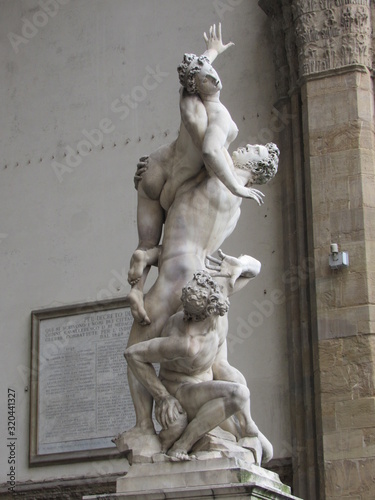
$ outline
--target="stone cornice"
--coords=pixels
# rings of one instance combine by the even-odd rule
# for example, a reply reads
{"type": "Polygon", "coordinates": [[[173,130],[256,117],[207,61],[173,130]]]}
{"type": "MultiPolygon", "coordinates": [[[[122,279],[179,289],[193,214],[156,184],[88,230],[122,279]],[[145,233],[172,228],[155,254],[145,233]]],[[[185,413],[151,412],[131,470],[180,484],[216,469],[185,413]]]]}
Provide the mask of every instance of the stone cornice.
{"type": "Polygon", "coordinates": [[[373,77],[372,71],[366,66],[358,64],[351,64],[353,65],[344,66],[339,68],[326,70],[319,73],[315,73],[307,75],[301,77],[298,81],[299,86],[303,85],[306,81],[315,80],[320,78],[324,78],[337,75],[340,75],[355,71],[363,73],[370,73],[373,77]]]}

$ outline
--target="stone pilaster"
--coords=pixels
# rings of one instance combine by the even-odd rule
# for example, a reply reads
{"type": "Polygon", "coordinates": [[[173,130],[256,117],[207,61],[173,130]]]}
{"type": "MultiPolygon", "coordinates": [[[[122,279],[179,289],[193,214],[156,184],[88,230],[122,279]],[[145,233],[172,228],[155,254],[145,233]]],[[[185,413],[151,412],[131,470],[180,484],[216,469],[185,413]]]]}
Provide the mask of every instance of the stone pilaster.
{"type": "Polygon", "coordinates": [[[298,446],[294,451],[303,468],[294,470],[294,493],[306,499],[348,499],[362,500],[375,498],[375,224],[375,185],[374,106],[372,69],[373,48],[372,17],[375,13],[375,3],[368,0],[281,0],[274,2],[261,1],[274,23],[283,24],[285,51],[289,66],[289,92],[282,102],[295,112],[289,128],[281,133],[281,149],[285,146],[287,159],[294,166],[285,165],[289,186],[285,186],[286,246],[297,264],[304,258],[314,263],[307,288],[301,281],[297,299],[289,294],[292,305],[289,336],[292,356],[291,389],[296,394],[292,401],[297,415],[293,425],[301,421],[298,416],[308,415],[299,407],[302,400],[314,413],[302,435],[301,423],[294,428],[294,438],[300,447],[304,436],[307,449],[304,460],[298,446]],[[328,255],[333,241],[349,254],[350,268],[334,271],[329,268],[328,255]],[[312,425],[314,429],[315,463],[309,441],[312,425]],[[307,382],[311,371],[310,387],[314,393],[309,393],[307,382]],[[271,3],[278,6],[271,14],[271,3]],[[298,368],[298,355],[303,366],[298,368]],[[317,488],[314,496],[314,480],[317,488]],[[293,207],[297,212],[293,218],[293,207]]]}
{"type": "Polygon", "coordinates": [[[290,352],[289,367],[292,443],[291,453],[293,472],[293,492],[302,498],[314,500],[320,497],[320,486],[319,475],[321,449],[320,440],[321,433],[319,429],[320,421],[317,417],[320,413],[315,396],[315,387],[314,374],[316,370],[318,356],[315,347],[317,343],[314,339],[315,332],[313,327],[309,300],[311,271],[313,266],[308,251],[308,224],[306,208],[306,184],[304,164],[301,100],[301,91],[298,85],[298,61],[292,12],[292,7],[289,0],[261,0],[259,4],[269,17],[274,41],[275,53],[276,85],[278,100],[274,105],[284,119],[277,141],[281,151],[279,174],[283,185],[283,214],[285,273],[293,279],[287,280],[285,292],[286,299],[288,347],[290,352]]]}
{"type": "Polygon", "coordinates": [[[375,498],[375,381],[374,372],[375,362],[374,309],[375,289],[374,241],[375,235],[375,189],[373,128],[374,124],[372,78],[368,69],[363,66],[351,66],[331,74],[320,75],[306,81],[302,87],[302,98],[305,111],[304,118],[305,162],[311,178],[311,219],[315,265],[316,304],[319,357],[320,394],[322,413],[323,448],[326,498],[375,498]],[[341,249],[349,252],[350,268],[333,272],[327,265],[330,242],[338,243],[341,249]],[[354,470],[361,471],[355,479],[354,470]]]}
{"type": "Polygon", "coordinates": [[[314,253],[317,335],[319,354],[319,379],[323,449],[325,498],[355,498],[362,499],[375,497],[375,387],[374,368],[375,364],[374,310],[375,288],[373,258],[375,201],[373,80],[369,69],[372,65],[371,16],[370,2],[366,0],[303,2],[305,11],[294,1],[294,15],[301,82],[304,131],[305,167],[310,179],[311,204],[308,209],[311,226],[311,249],[314,253]],[[328,255],[331,242],[338,243],[341,250],[349,251],[350,265],[348,270],[332,271],[328,265],[328,255]]]}

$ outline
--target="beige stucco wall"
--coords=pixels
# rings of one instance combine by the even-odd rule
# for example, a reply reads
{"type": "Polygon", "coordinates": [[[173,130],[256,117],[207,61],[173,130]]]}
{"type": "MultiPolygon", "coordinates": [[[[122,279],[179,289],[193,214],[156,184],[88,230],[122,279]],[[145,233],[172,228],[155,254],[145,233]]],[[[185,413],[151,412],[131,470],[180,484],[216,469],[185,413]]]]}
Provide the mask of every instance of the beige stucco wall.
{"type": "MultiPolygon", "coordinates": [[[[42,9],[36,0],[1,0],[0,5],[0,63],[2,68],[0,90],[1,149],[0,170],[0,247],[1,361],[0,406],[1,422],[0,483],[6,482],[7,464],[6,398],[8,386],[17,392],[17,481],[100,474],[124,469],[124,462],[83,463],[29,469],[28,464],[29,411],[28,372],[30,353],[30,314],[32,310],[125,295],[129,289],[125,282],[128,261],[136,243],[136,192],[133,188],[133,173],[138,157],[175,138],[179,125],[177,67],[184,52],[203,52],[202,33],[214,22],[222,21],[225,40],[232,40],[237,44],[214,64],[223,81],[222,99],[241,130],[235,146],[249,142],[266,142],[275,138],[275,121],[271,112],[275,96],[271,43],[266,16],[258,7],[256,0],[191,1],[173,0],[81,0],[61,1],[54,17],[37,15],[42,9]],[[106,119],[112,121],[103,141],[81,160],[79,166],[57,175],[52,165],[54,160],[66,165],[64,154],[70,146],[75,152],[86,131],[103,126],[106,119]],[[130,95],[130,105],[118,112],[120,94],[130,95]],[[159,77],[153,89],[144,76],[158,70],[159,77]],[[11,32],[19,36],[26,33],[25,43],[13,37],[13,48],[8,36],[11,32]],[[41,25],[33,30],[28,23],[41,25]]],[[[283,303],[283,275],[281,193],[278,178],[265,188],[265,205],[259,209],[254,202],[244,202],[242,217],[235,233],[222,249],[233,254],[248,253],[262,261],[262,273],[241,295],[232,299],[230,331],[233,340],[230,359],[246,375],[252,394],[253,417],[274,444],[276,457],[290,456],[290,442],[285,313],[283,303]],[[262,311],[257,315],[248,315],[254,310],[262,311]]]]}

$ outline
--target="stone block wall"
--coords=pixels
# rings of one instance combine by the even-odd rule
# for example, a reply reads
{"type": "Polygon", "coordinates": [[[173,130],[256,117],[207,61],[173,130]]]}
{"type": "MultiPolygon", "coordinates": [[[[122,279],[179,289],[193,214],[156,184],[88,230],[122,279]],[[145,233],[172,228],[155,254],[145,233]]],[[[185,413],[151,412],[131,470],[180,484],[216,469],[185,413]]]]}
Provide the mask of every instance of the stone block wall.
{"type": "Polygon", "coordinates": [[[375,303],[374,258],[375,191],[373,53],[375,3],[369,0],[260,0],[259,4],[270,18],[277,55],[284,46],[283,57],[275,57],[279,104],[293,111],[290,127],[281,133],[280,144],[287,153],[286,162],[284,223],[286,256],[298,263],[307,260],[314,263],[309,278],[309,288],[302,281],[298,290],[288,295],[291,305],[288,317],[291,375],[292,412],[294,416],[293,453],[294,492],[306,500],[343,499],[365,500],[375,498],[375,352],[374,307],[375,303]],[[331,243],[338,243],[340,251],[348,251],[350,264],[348,269],[332,270],[328,262],[331,243]]]}
{"type": "Polygon", "coordinates": [[[375,367],[374,304],[374,263],[373,259],[375,194],[374,187],[374,124],[372,79],[369,71],[363,67],[354,67],[310,79],[302,86],[302,103],[304,114],[305,157],[311,180],[311,218],[314,254],[320,389],[324,466],[325,498],[348,498],[369,499],[375,496],[375,367]],[[339,243],[339,250],[349,252],[350,267],[346,269],[332,270],[328,265],[328,256],[331,243],[339,243]]]}

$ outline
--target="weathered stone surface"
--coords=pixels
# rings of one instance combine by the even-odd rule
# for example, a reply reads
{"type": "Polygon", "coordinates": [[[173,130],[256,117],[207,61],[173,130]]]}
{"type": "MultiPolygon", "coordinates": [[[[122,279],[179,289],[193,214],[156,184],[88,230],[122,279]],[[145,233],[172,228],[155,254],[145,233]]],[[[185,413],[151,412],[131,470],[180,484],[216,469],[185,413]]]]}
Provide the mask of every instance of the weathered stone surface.
{"type": "MultiPolygon", "coordinates": [[[[316,224],[316,230],[314,234],[314,237],[316,248],[314,251],[314,259],[318,264],[320,261],[327,263],[330,245],[332,240],[329,215],[320,213],[313,217],[314,224],[316,224]]],[[[316,265],[316,277],[326,276],[330,270],[327,265],[316,265]]]]}
{"type": "MultiPolygon", "coordinates": [[[[349,269],[346,270],[349,272],[344,274],[349,274],[352,267],[359,272],[366,272],[368,269],[367,257],[366,244],[364,241],[341,241],[340,235],[337,234],[337,238],[339,238],[340,244],[340,250],[348,251],[349,257],[349,269]]],[[[333,232],[333,236],[336,242],[335,234],[333,232]]]]}
{"type": "Polygon", "coordinates": [[[188,462],[166,462],[158,464],[138,464],[131,467],[128,474],[117,481],[117,493],[129,492],[145,494],[156,490],[166,490],[165,493],[174,488],[184,488],[188,492],[192,488],[200,486],[211,488],[215,486],[248,483],[258,484],[266,488],[286,494],[290,494],[290,488],[281,483],[277,474],[235,458],[220,458],[211,460],[195,460],[188,462]]]}
{"type": "Polygon", "coordinates": [[[370,321],[358,321],[358,334],[375,334],[375,321],[370,321]]]}
{"type": "Polygon", "coordinates": [[[369,207],[374,208],[375,206],[375,181],[374,176],[368,174],[364,174],[361,178],[362,182],[363,196],[363,204],[365,207],[369,207]]]}
{"type": "Polygon", "coordinates": [[[318,309],[326,309],[332,307],[342,307],[342,291],[341,282],[339,282],[337,287],[333,282],[331,277],[320,278],[317,284],[317,305],[318,309]]]}
{"type": "Polygon", "coordinates": [[[228,485],[200,486],[195,486],[187,488],[178,488],[174,487],[164,491],[156,489],[148,492],[136,493],[130,492],[118,493],[110,495],[94,496],[84,496],[82,500],[175,500],[179,500],[183,498],[187,500],[206,500],[211,499],[216,500],[221,499],[225,500],[229,499],[244,500],[299,500],[295,496],[279,491],[274,490],[252,482],[252,483],[237,485],[232,484],[228,485]]]}
{"type": "Polygon", "coordinates": [[[330,226],[332,229],[332,231],[340,235],[340,240],[353,241],[363,241],[364,237],[364,226],[363,213],[362,209],[359,208],[342,211],[334,211],[330,212],[330,226]]]}
{"type": "MultiPolygon", "coordinates": [[[[371,79],[367,78],[369,73],[363,66],[357,65],[352,65],[349,67],[337,72],[333,72],[325,74],[317,75],[313,78],[309,79],[305,91],[309,98],[325,94],[335,94],[342,91],[356,89],[361,89],[367,91],[372,92],[371,79]]],[[[321,123],[324,127],[324,122],[321,123]]]]}
{"type": "Polygon", "coordinates": [[[371,150],[348,149],[345,151],[331,152],[328,154],[314,156],[310,158],[310,166],[312,177],[327,179],[335,181],[336,177],[345,176],[350,176],[359,174],[367,175],[372,177],[373,171],[373,154],[371,150]]]}
{"type": "Polygon", "coordinates": [[[343,352],[343,364],[369,363],[373,363],[375,356],[375,336],[362,336],[361,335],[346,339],[342,339],[343,352]]]}
{"type": "Polygon", "coordinates": [[[362,175],[357,174],[347,177],[349,190],[349,196],[347,200],[349,205],[351,209],[359,208],[363,208],[363,194],[364,186],[362,182],[362,175]]]}
{"type": "Polygon", "coordinates": [[[375,271],[375,241],[371,240],[369,240],[365,242],[365,247],[366,257],[367,269],[370,271],[375,271]]]}
{"type": "Polygon", "coordinates": [[[375,208],[370,207],[366,207],[364,211],[364,225],[366,233],[366,239],[374,241],[375,239],[375,208]]]}
{"type": "Polygon", "coordinates": [[[332,193],[332,183],[326,181],[332,179],[332,176],[328,170],[324,176],[312,176],[312,187],[317,194],[314,197],[312,201],[314,212],[320,214],[329,211],[346,210],[350,208],[349,201],[349,185],[347,176],[336,176],[334,180],[334,193],[332,193]]]}
{"type": "MultiPolygon", "coordinates": [[[[368,73],[359,71],[353,71],[344,74],[327,78],[321,78],[307,82],[303,97],[308,109],[307,119],[309,131],[309,148],[311,157],[337,152],[362,148],[372,150],[373,132],[372,117],[373,113],[372,94],[370,90],[370,78],[368,73]],[[342,102],[347,103],[343,107],[342,102]]],[[[330,185],[332,192],[329,200],[335,200],[336,184],[330,185]]],[[[314,198],[316,194],[319,198],[319,192],[314,190],[314,198]]],[[[311,179],[314,183],[314,174],[311,179]]]]}
{"type": "Polygon", "coordinates": [[[338,127],[334,126],[330,129],[327,128],[311,131],[309,147],[312,155],[323,155],[332,152],[338,152],[361,147],[361,140],[360,133],[363,138],[365,133],[362,127],[362,122],[357,120],[348,124],[344,124],[338,127]]]}
{"type": "Polygon", "coordinates": [[[322,371],[337,365],[343,365],[343,338],[338,338],[340,339],[329,340],[319,343],[319,353],[320,367],[322,371]]]}
{"type": "MultiPolygon", "coordinates": [[[[342,338],[320,342],[319,351],[319,356],[321,375],[321,380],[322,402],[324,407],[327,404],[338,402],[345,402],[354,399],[365,398],[374,396],[375,392],[375,378],[373,362],[375,354],[375,338],[372,336],[354,336],[356,337],[342,338]]],[[[332,430],[332,420],[329,430],[332,430]]],[[[338,411],[337,407],[334,412],[338,411]]]]}
{"type": "Polygon", "coordinates": [[[358,331],[356,313],[358,311],[344,311],[349,313],[347,314],[343,315],[343,310],[328,310],[321,314],[318,320],[318,333],[320,340],[357,335],[358,331]]]}
{"type": "Polygon", "coordinates": [[[370,458],[359,460],[341,460],[327,461],[325,465],[325,471],[326,493],[328,498],[341,499],[346,496],[352,498],[359,495],[361,500],[365,498],[369,500],[374,498],[375,474],[375,458],[370,458]]]}
{"type": "Polygon", "coordinates": [[[331,433],[325,433],[323,439],[325,460],[336,460],[358,458],[363,458],[372,455],[375,451],[373,446],[364,446],[363,439],[363,431],[359,429],[354,431],[337,432],[331,433]]]}
{"type": "MultiPolygon", "coordinates": [[[[373,403],[375,392],[374,364],[375,358],[375,318],[374,314],[375,292],[375,230],[374,117],[373,83],[370,71],[372,60],[371,33],[375,4],[367,0],[293,0],[283,3],[284,19],[288,8],[292,4],[301,86],[303,136],[306,170],[307,216],[311,221],[307,234],[315,262],[312,313],[316,314],[319,361],[316,394],[321,407],[321,418],[323,441],[322,459],[326,481],[325,490],[316,498],[333,499],[375,499],[374,429],[375,409],[373,403]],[[339,243],[340,250],[349,251],[349,268],[333,272],[328,265],[329,246],[332,242],[339,243]]],[[[298,171],[299,163],[296,159],[294,168],[298,171]]],[[[297,234],[297,245],[303,246],[297,234]]]]}
{"type": "Polygon", "coordinates": [[[334,402],[326,402],[326,400],[322,406],[322,425],[325,433],[330,433],[328,432],[336,431],[335,404],[334,402]]]}
{"type": "Polygon", "coordinates": [[[321,371],[322,393],[322,401],[324,404],[329,401],[334,402],[341,401],[345,398],[349,398],[352,393],[353,383],[349,378],[352,371],[345,366],[333,366],[331,370],[327,371],[321,371]]]}
{"type": "Polygon", "coordinates": [[[152,462],[152,456],[161,452],[161,444],[157,435],[151,435],[137,436],[136,438],[130,437],[125,432],[115,437],[113,440],[118,450],[126,457],[130,464],[137,462],[152,462]]]}
{"type": "Polygon", "coordinates": [[[350,307],[357,305],[367,304],[369,300],[368,291],[367,274],[363,272],[356,272],[352,270],[343,276],[342,297],[342,305],[350,307]]]}
{"type": "MultiPolygon", "coordinates": [[[[361,500],[363,497],[355,495],[356,496],[351,496],[353,495],[349,496],[340,497],[340,500],[361,500]]],[[[326,496],[326,500],[333,500],[335,497],[337,500],[337,497],[326,496]]]]}
{"type": "Polygon", "coordinates": [[[375,446],[375,428],[370,428],[372,429],[363,429],[363,442],[366,447],[371,447],[375,446]]]}
{"type": "Polygon", "coordinates": [[[340,402],[336,403],[336,413],[337,425],[339,429],[358,429],[375,427],[375,397],[371,397],[367,398],[363,398],[340,402]]]}
{"type": "MultiPolygon", "coordinates": [[[[371,335],[374,331],[374,305],[365,304],[352,307],[348,306],[335,309],[322,306],[323,299],[319,299],[319,310],[320,316],[318,320],[318,331],[319,339],[323,340],[335,338],[356,336],[371,335]]],[[[338,284],[335,293],[339,293],[339,290],[342,285],[338,284]]],[[[331,271],[331,274],[336,273],[336,271],[331,271]]],[[[326,299],[326,305],[330,301],[326,299]]],[[[339,277],[338,282],[341,281],[339,277]]]]}
{"type": "Polygon", "coordinates": [[[12,493],[8,492],[7,488],[0,489],[0,496],[1,500],[23,499],[28,500],[82,500],[83,495],[101,495],[116,492],[116,480],[121,476],[119,473],[115,474],[106,473],[99,477],[78,477],[74,479],[66,479],[61,477],[57,480],[49,481],[47,480],[38,482],[34,481],[17,482],[17,489],[12,493]]]}

